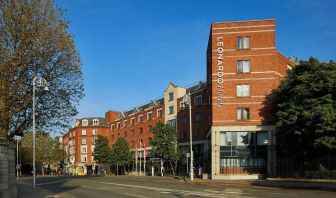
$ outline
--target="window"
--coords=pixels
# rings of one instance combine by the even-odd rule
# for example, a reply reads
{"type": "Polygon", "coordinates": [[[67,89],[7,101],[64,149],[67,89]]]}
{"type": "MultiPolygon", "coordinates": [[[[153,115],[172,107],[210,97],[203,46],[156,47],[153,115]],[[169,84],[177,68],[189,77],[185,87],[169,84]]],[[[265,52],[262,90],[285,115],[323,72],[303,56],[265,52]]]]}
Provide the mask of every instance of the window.
{"type": "Polygon", "coordinates": [[[143,121],[143,115],[139,115],[141,116],[138,116],[138,123],[142,123],[143,121]]]}
{"type": "Polygon", "coordinates": [[[93,119],[93,125],[95,126],[99,125],[99,120],[97,119],[93,119]]]}
{"type": "Polygon", "coordinates": [[[195,133],[195,137],[199,137],[200,135],[200,128],[196,128],[195,133]]]}
{"type": "Polygon", "coordinates": [[[237,73],[250,73],[250,61],[248,60],[238,60],[237,63],[237,73]]]}
{"type": "Polygon", "coordinates": [[[238,108],[237,111],[237,120],[249,120],[249,108],[238,108]]]}
{"type": "Polygon", "coordinates": [[[175,100],[174,99],[174,94],[175,93],[171,92],[169,94],[169,101],[175,100]]]}
{"type": "Polygon", "coordinates": [[[268,144],[267,131],[261,131],[256,133],[257,137],[257,145],[266,145],[268,144]]]}
{"type": "Polygon", "coordinates": [[[130,122],[132,126],[133,125],[134,125],[135,122],[135,118],[131,118],[130,122]]]}
{"type": "Polygon", "coordinates": [[[202,104],[202,97],[200,94],[198,97],[197,95],[194,99],[194,105],[195,107],[203,105],[202,104]]]}
{"type": "Polygon", "coordinates": [[[174,119],[172,120],[168,120],[167,123],[173,127],[176,127],[176,120],[174,119]]]}
{"type": "Polygon", "coordinates": [[[86,154],[87,152],[87,146],[81,146],[81,153],[86,154]]]}
{"type": "Polygon", "coordinates": [[[134,140],[132,140],[131,143],[131,147],[134,147],[134,140]]]}
{"type": "Polygon", "coordinates": [[[151,120],[152,118],[152,112],[148,112],[150,113],[147,113],[147,120],[151,120]]]}
{"type": "Polygon", "coordinates": [[[124,137],[127,137],[127,131],[124,132],[124,137]]]}
{"type": "Polygon", "coordinates": [[[152,137],[148,137],[148,141],[149,143],[152,139],[152,137]]]}
{"type": "Polygon", "coordinates": [[[118,122],[117,125],[117,129],[120,129],[120,122],[118,122]]]}
{"type": "Polygon", "coordinates": [[[86,131],[87,130],[83,129],[81,134],[83,135],[81,136],[86,136],[86,131]]]}
{"type": "Polygon", "coordinates": [[[202,115],[199,111],[198,113],[195,113],[195,119],[194,117],[195,121],[196,122],[200,122],[202,117],[202,115]]]}
{"type": "Polygon", "coordinates": [[[152,125],[149,125],[148,128],[148,132],[152,132],[152,125]]]}
{"type": "Polygon", "coordinates": [[[181,131],[180,134],[180,139],[184,139],[186,136],[186,132],[185,131],[181,131]]]}
{"type": "Polygon", "coordinates": [[[142,135],[143,131],[143,130],[142,126],[139,130],[140,135],[142,135]]]}
{"type": "Polygon", "coordinates": [[[86,162],[87,161],[87,157],[85,156],[81,156],[81,162],[86,162]]]}
{"type": "Polygon", "coordinates": [[[95,145],[97,141],[97,138],[93,138],[92,140],[92,144],[95,145]]]}
{"type": "Polygon", "coordinates": [[[86,138],[82,138],[81,140],[81,144],[84,145],[86,145],[86,138]]]}
{"type": "Polygon", "coordinates": [[[237,96],[239,97],[243,97],[250,96],[250,85],[237,85],[237,96]]]}
{"type": "Polygon", "coordinates": [[[97,135],[97,129],[93,129],[92,131],[92,135],[97,135]]]}
{"type": "Polygon", "coordinates": [[[162,117],[162,109],[158,109],[160,110],[157,110],[157,115],[158,119],[160,117],[162,117]]]}
{"type": "Polygon", "coordinates": [[[174,106],[169,106],[169,114],[174,114],[174,106]]]}
{"type": "Polygon", "coordinates": [[[134,136],[134,130],[131,130],[130,135],[133,136],[134,136]]]}
{"type": "Polygon", "coordinates": [[[187,118],[188,117],[184,116],[182,117],[181,118],[181,124],[183,125],[187,124],[187,118]]]}
{"type": "Polygon", "coordinates": [[[250,48],[249,43],[249,39],[250,41],[249,37],[238,37],[237,40],[237,48],[240,49],[248,49],[250,48]]]}
{"type": "Polygon", "coordinates": [[[114,124],[112,124],[111,127],[111,131],[114,131],[115,129],[114,124]]]}
{"type": "Polygon", "coordinates": [[[88,120],[84,119],[86,120],[82,120],[82,126],[88,126],[88,120]]]}
{"type": "Polygon", "coordinates": [[[114,141],[114,135],[112,135],[112,141],[114,141]]]}
{"type": "Polygon", "coordinates": [[[127,127],[127,120],[124,120],[123,123],[123,127],[127,127]]]}

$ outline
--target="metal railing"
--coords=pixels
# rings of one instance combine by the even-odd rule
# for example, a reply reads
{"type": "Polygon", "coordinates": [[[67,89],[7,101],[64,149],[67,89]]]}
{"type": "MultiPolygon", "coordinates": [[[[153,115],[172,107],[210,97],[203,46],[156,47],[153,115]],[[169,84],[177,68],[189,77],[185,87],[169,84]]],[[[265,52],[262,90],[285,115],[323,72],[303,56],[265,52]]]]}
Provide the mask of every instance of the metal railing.
{"type": "Polygon", "coordinates": [[[332,156],[327,157],[318,159],[301,160],[289,159],[277,159],[273,161],[276,166],[277,174],[278,177],[289,178],[293,178],[316,179],[336,179],[336,157],[332,156]]]}

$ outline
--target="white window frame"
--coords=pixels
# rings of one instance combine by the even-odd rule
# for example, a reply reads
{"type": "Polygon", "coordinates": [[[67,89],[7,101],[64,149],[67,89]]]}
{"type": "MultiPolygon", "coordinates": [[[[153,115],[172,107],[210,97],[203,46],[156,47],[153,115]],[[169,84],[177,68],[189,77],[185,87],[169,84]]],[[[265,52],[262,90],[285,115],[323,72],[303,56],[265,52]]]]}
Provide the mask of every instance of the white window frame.
{"type": "Polygon", "coordinates": [[[236,86],[236,96],[239,97],[246,97],[250,96],[250,84],[240,84],[236,86]]]}
{"type": "Polygon", "coordinates": [[[139,115],[138,118],[138,123],[142,123],[143,121],[143,115],[139,115]],[[140,119],[141,116],[141,121],[140,119]]]}
{"type": "Polygon", "coordinates": [[[250,67],[251,65],[250,60],[238,60],[237,63],[237,73],[250,73],[250,67]],[[240,68],[241,66],[241,70],[240,72],[240,68]]]}
{"type": "Polygon", "coordinates": [[[153,115],[152,112],[148,112],[147,115],[147,120],[151,120],[153,119],[153,115]],[[151,115],[151,118],[149,119],[149,115],[151,115]]]}
{"type": "Polygon", "coordinates": [[[124,128],[127,127],[127,120],[124,120],[123,122],[123,126],[124,128]],[[126,124],[125,125],[125,123],[126,123],[126,124]]]}
{"type": "Polygon", "coordinates": [[[81,162],[85,162],[86,164],[87,160],[87,155],[81,155],[81,162]],[[84,157],[85,160],[83,160],[84,157]]]}
{"type": "Polygon", "coordinates": [[[87,134],[87,133],[86,129],[82,129],[81,134],[82,136],[86,136],[87,134]]]}
{"type": "Polygon", "coordinates": [[[120,129],[120,122],[118,122],[117,125],[117,129],[120,129]]]}
{"type": "Polygon", "coordinates": [[[133,116],[130,120],[130,124],[133,125],[135,124],[135,118],[133,116]]]}
{"type": "Polygon", "coordinates": [[[159,118],[163,116],[163,112],[162,108],[158,109],[157,110],[157,117],[159,118]],[[159,115],[159,113],[161,110],[161,115],[159,115]]]}
{"type": "Polygon", "coordinates": [[[195,96],[194,99],[194,107],[201,106],[202,106],[203,102],[202,99],[202,95],[197,95],[199,96],[195,96]],[[199,97],[200,98],[200,102],[201,101],[199,105],[196,105],[196,101],[199,97]]]}
{"type": "Polygon", "coordinates": [[[82,120],[82,126],[88,126],[88,121],[89,120],[86,119],[82,120]]]}
{"type": "Polygon", "coordinates": [[[97,141],[97,138],[92,138],[92,143],[90,144],[95,145],[97,141]]]}
{"type": "Polygon", "coordinates": [[[241,36],[237,37],[237,49],[250,49],[250,37],[248,36],[241,36]]]}
{"type": "Polygon", "coordinates": [[[237,120],[241,121],[242,120],[249,120],[250,118],[250,108],[244,107],[239,107],[241,108],[237,108],[237,120]]]}
{"type": "Polygon", "coordinates": [[[115,128],[114,124],[111,124],[111,131],[114,131],[115,129],[115,128]]]}
{"type": "Polygon", "coordinates": [[[87,139],[86,138],[82,138],[81,141],[81,145],[87,145],[87,139]],[[83,141],[84,140],[86,141],[83,141]]]}
{"type": "Polygon", "coordinates": [[[97,135],[97,129],[92,129],[92,135],[97,135]]]}
{"type": "Polygon", "coordinates": [[[81,154],[86,154],[87,152],[87,145],[81,145],[81,154]],[[84,151],[83,152],[83,150],[84,150],[84,151]]]}
{"type": "Polygon", "coordinates": [[[99,124],[99,120],[97,119],[93,119],[93,126],[98,126],[99,124]]]}

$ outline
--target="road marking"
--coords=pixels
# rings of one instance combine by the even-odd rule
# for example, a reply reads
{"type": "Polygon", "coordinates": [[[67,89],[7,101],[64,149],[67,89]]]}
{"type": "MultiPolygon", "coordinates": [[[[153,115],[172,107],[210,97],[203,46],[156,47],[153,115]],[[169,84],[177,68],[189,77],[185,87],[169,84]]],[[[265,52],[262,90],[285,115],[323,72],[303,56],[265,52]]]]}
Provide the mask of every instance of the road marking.
{"type": "Polygon", "coordinates": [[[172,192],[170,192],[158,192],[162,194],[168,194],[172,192]]]}
{"type": "Polygon", "coordinates": [[[64,180],[61,180],[59,181],[48,182],[42,183],[38,183],[37,185],[39,186],[52,184],[64,182],[64,180]]]}
{"type": "Polygon", "coordinates": [[[84,186],[80,186],[84,188],[95,189],[93,187],[82,185],[84,186]]]}
{"type": "Polygon", "coordinates": [[[293,194],[279,193],[273,193],[271,194],[277,195],[290,196],[299,196],[297,194],[293,194]]]}
{"type": "Polygon", "coordinates": [[[143,198],[147,198],[148,197],[137,195],[136,195],[128,193],[124,193],[124,194],[131,196],[143,198]]]}
{"type": "MultiPolygon", "coordinates": [[[[120,186],[127,187],[139,188],[143,189],[154,190],[162,192],[175,192],[179,194],[190,195],[202,196],[206,197],[221,198],[225,198],[225,196],[217,194],[211,194],[202,192],[192,191],[186,191],[175,189],[171,189],[156,187],[143,186],[135,185],[124,184],[109,182],[105,182],[94,180],[89,180],[79,179],[79,180],[87,182],[91,182],[105,184],[120,186]]],[[[139,195],[135,195],[135,196],[139,196],[140,197],[139,195]]],[[[130,196],[133,194],[129,194],[130,196]]]]}
{"type": "MultiPolygon", "coordinates": [[[[244,194],[241,192],[229,191],[225,191],[225,193],[234,194],[244,194]]],[[[246,193],[245,192],[245,194],[246,194],[246,193]]]]}

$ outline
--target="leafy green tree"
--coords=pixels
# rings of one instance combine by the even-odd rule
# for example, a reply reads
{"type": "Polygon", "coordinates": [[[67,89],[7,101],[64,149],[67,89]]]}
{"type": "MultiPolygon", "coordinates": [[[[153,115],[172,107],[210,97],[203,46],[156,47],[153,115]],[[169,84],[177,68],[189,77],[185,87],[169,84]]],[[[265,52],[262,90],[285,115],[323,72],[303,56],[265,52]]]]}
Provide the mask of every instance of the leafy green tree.
{"type": "Polygon", "coordinates": [[[124,167],[124,171],[125,173],[125,168],[128,164],[129,165],[134,161],[134,157],[133,152],[130,151],[127,141],[123,137],[119,137],[117,141],[112,150],[112,158],[114,163],[118,163],[119,166],[124,167]]]}
{"type": "Polygon", "coordinates": [[[53,144],[51,156],[51,161],[55,163],[63,163],[64,161],[64,155],[65,155],[64,151],[63,146],[59,141],[59,137],[55,137],[53,140],[53,144]]]}
{"type": "Polygon", "coordinates": [[[99,135],[95,146],[94,149],[94,159],[98,164],[102,164],[107,165],[111,163],[111,150],[109,146],[108,145],[108,141],[107,137],[99,135]]]}
{"type": "MultiPolygon", "coordinates": [[[[39,169],[43,171],[43,164],[50,164],[54,162],[52,158],[52,154],[54,146],[54,140],[47,133],[38,131],[40,132],[37,132],[35,137],[36,143],[35,152],[36,166],[41,168],[39,169]]],[[[33,136],[32,132],[26,132],[21,140],[22,164],[27,164],[32,165],[33,160],[32,159],[33,148],[32,145],[33,140],[33,136]]]]}
{"type": "Polygon", "coordinates": [[[275,93],[276,112],[277,141],[279,155],[286,156],[306,158],[327,155],[336,151],[336,112],[335,108],[336,74],[336,64],[331,61],[328,63],[319,62],[316,58],[310,58],[309,61],[301,61],[300,64],[288,72],[288,76],[281,84],[281,85],[275,93]]]}
{"type": "Polygon", "coordinates": [[[49,92],[45,93],[40,89],[36,89],[36,120],[37,128],[41,129],[54,128],[61,130],[70,126],[72,116],[77,114],[76,106],[83,95],[83,88],[81,66],[81,62],[72,36],[68,31],[68,23],[64,18],[63,11],[54,4],[52,0],[0,0],[0,119],[0,137],[11,137],[16,134],[22,134],[24,131],[31,130],[32,124],[32,82],[34,77],[42,77],[48,82],[49,92]]]}
{"type": "Polygon", "coordinates": [[[175,175],[176,170],[175,172],[173,165],[174,163],[175,165],[178,158],[177,145],[177,132],[175,128],[168,124],[165,124],[161,122],[158,122],[153,128],[152,130],[154,135],[154,138],[150,141],[150,145],[152,146],[151,154],[156,157],[161,158],[165,163],[169,163],[174,175],[175,175]]]}

